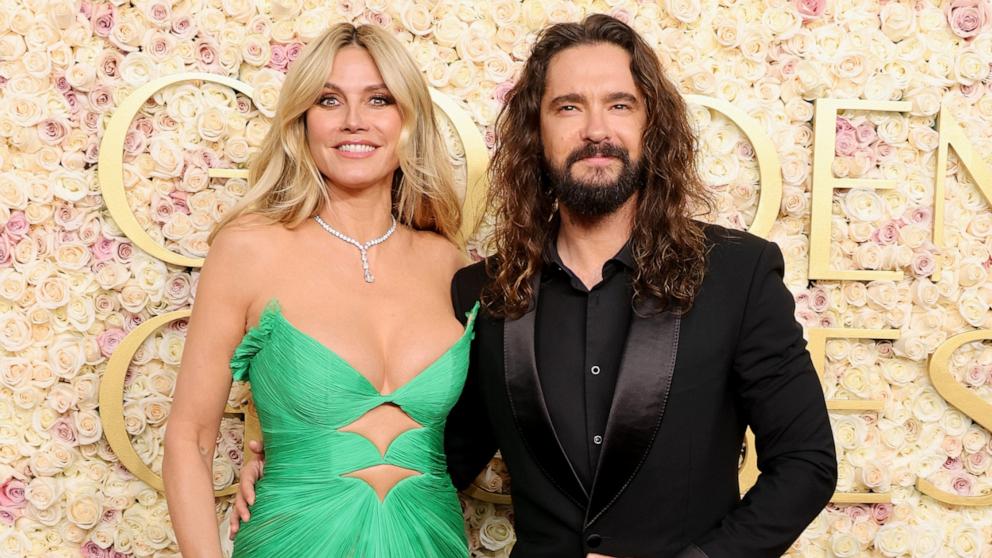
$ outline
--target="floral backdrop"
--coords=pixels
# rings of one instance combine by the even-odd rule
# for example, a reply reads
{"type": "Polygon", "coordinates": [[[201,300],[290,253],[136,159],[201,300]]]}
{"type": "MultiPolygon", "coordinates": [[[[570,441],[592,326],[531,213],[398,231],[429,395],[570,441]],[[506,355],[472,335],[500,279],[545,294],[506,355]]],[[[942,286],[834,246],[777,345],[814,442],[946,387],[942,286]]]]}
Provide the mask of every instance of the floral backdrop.
{"type": "MultiPolygon", "coordinates": [[[[723,98],[755,119],[778,151],[783,183],[781,210],[769,236],[783,248],[799,321],[808,327],[897,329],[898,340],[832,339],[827,342],[823,384],[829,399],[882,399],[882,411],[833,411],[840,466],[839,492],[888,492],[891,504],[830,504],[788,553],[793,556],[992,556],[992,511],[987,507],[954,507],[923,495],[914,487],[921,476],[953,495],[972,496],[992,494],[992,436],[938,395],[927,374],[927,357],[953,334],[992,327],[992,212],[971,175],[952,155],[947,169],[936,169],[937,115],[944,103],[981,157],[992,165],[992,11],[987,0],[660,0],[523,0],[441,2],[368,0],[0,0],[0,245],[0,556],[178,556],[163,496],[123,468],[102,433],[97,395],[108,357],[128,332],[151,317],[192,305],[198,270],[165,264],[135,247],[114,223],[101,197],[96,168],[101,138],[115,107],[149,79],[198,70],[236,78],[252,87],[252,98],[215,83],[183,83],[164,88],[143,105],[125,137],[123,175],[128,202],[141,224],[159,243],[183,255],[204,256],[208,230],[247,188],[242,178],[212,178],[207,169],[242,167],[265,133],[286,68],[306,43],[335,21],[370,23],[388,28],[410,49],[431,86],[458,100],[492,146],[492,123],[540,27],[603,11],[632,24],[655,48],[683,93],[723,98]],[[834,269],[902,270],[904,279],[889,281],[808,281],[814,99],[825,98],[910,101],[910,112],[843,111],[836,120],[836,145],[816,155],[832,156],[835,177],[897,180],[895,189],[839,188],[833,198],[830,262],[834,269]],[[935,173],[947,172],[945,242],[939,249],[932,241],[935,173]]],[[[186,323],[177,320],[155,333],[136,352],[125,381],[123,422],[139,457],[159,472],[164,434],[186,323]]],[[[755,150],[733,122],[714,111],[694,106],[703,176],[717,203],[710,220],[745,229],[753,218],[761,191],[755,150]]],[[[510,507],[465,497],[465,517],[473,556],[506,556],[514,542],[510,507]]],[[[992,406],[992,343],[975,342],[952,354],[951,373],[992,406]]],[[[241,465],[242,419],[234,414],[224,420],[214,461],[215,488],[231,486],[241,465]]],[[[497,459],[477,482],[493,492],[509,491],[510,480],[497,459]]],[[[246,400],[246,385],[234,386],[231,404],[246,400]]],[[[217,499],[218,521],[227,515],[231,498],[217,499]]],[[[461,161],[460,145],[448,127],[453,159],[461,161]]]]}

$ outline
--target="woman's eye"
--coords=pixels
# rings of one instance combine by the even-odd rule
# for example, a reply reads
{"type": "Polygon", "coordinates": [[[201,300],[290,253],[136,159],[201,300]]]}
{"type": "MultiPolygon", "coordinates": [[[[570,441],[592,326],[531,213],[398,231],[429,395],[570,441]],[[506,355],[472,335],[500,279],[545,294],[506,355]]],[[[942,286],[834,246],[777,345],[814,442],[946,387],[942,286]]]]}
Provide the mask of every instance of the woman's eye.
{"type": "Polygon", "coordinates": [[[321,97],[318,101],[318,104],[321,106],[328,107],[337,106],[339,103],[337,98],[330,95],[321,97]]]}
{"type": "Polygon", "coordinates": [[[377,95],[370,98],[370,103],[374,106],[385,106],[393,104],[393,98],[383,95],[377,95]]]}

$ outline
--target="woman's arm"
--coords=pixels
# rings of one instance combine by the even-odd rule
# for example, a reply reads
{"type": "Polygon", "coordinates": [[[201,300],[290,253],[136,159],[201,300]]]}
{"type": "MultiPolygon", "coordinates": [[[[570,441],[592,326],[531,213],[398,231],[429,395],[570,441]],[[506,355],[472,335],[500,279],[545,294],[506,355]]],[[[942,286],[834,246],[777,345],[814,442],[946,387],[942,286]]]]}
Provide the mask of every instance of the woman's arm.
{"type": "Polygon", "coordinates": [[[201,273],[187,335],[166,435],[163,469],[167,501],[180,549],[187,558],[222,556],[213,493],[212,464],[219,427],[232,383],[229,361],[235,348],[243,336],[252,293],[253,261],[257,256],[257,250],[253,251],[248,240],[250,233],[225,230],[216,237],[201,273]]]}

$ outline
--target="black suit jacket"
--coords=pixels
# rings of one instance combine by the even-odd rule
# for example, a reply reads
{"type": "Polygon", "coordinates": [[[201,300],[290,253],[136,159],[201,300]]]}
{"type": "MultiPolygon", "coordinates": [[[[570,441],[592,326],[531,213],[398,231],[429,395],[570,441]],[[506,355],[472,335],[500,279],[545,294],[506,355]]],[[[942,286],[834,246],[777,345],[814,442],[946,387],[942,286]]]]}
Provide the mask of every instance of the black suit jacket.
{"type": "MultiPolygon", "coordinates": [[[[589,551],[620,557],[779,557],[827,503],[836,484],[836,457],[822,389],[805,347],[801,327],[794,321],[794,300],[783,284],[783,259],[776,245],[746,233],[708,226],[707,235],[711,243],[705,279],[691,309],[681,317],[670,312],[632,318],[595,479],[589,487],[579,481],[557,439],[544,402],[555,394],[542,392],[535,365],[533,309],[518,320],[501,320],[482,312],[477,319],[469,375],[463,395],[450,414],[446,431],[446,450],[455,486],[466,487],[499,447],[510,472],[517,539],[513,557],[584,557],[589,551]],[[746,426],[755,432],[760,477],[742,500],[739,495],[738,464],[746,426]]],[[[474,305],[487,278],[481,262],[459,271],[451,286],[456,313],[462,317],[474,305]]]]}

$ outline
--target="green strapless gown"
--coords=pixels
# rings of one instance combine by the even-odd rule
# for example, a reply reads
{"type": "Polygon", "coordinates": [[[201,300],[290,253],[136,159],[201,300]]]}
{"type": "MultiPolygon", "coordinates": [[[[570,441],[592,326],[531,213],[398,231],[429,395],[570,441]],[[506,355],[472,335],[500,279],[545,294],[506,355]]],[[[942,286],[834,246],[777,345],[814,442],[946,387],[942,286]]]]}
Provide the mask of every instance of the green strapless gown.
{"type": "Polygon", "coordinates": [[[468,552],[460,505],[446,468],[442,441],[446,416],[460,395],[467,371],[476,307],[471,311],[464,334],[453,346],[406,384],[386,396],[378,392],[365,377],[332,350],[296,328],[282,314],[275,301],[264,309],[258,325],[247,333],[232,357],[231,367],[235,380],[249,380],[265,441],[266,460],[264,476],[258,483],[250,520],[242,525],[234,544],[235,558],[288,557],[371,558],[466,557],[468,552]],[[339,431],[378,405],[395,404],[422,426],[397,435],[383,456],[371,441],[357,433],[339,431]],[[381,499],[367,481],[346,474],[385,463],[420,472],[400,481],[381,499]]]}

